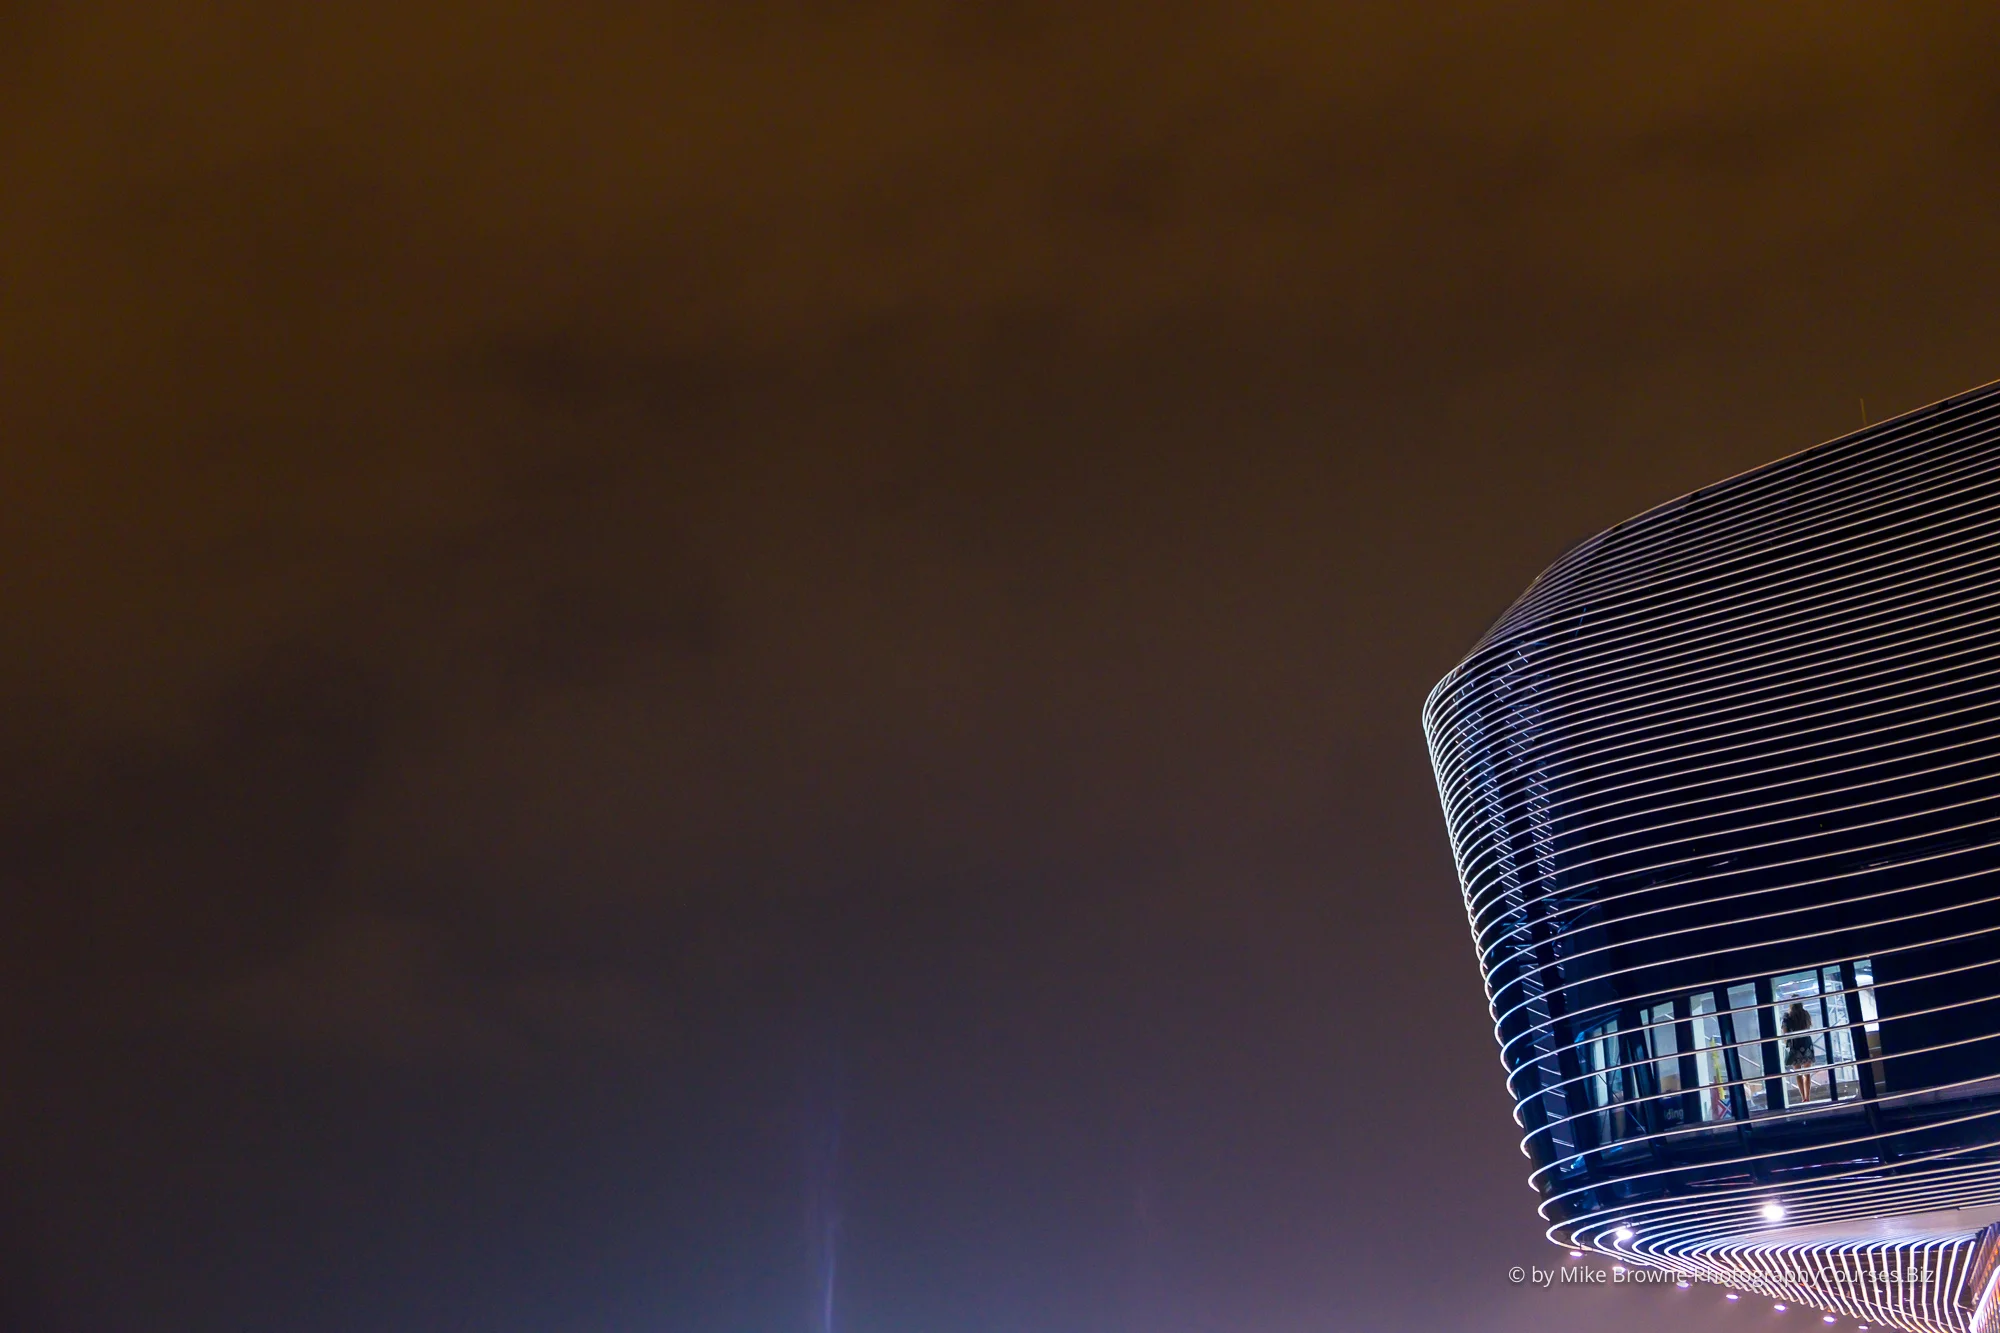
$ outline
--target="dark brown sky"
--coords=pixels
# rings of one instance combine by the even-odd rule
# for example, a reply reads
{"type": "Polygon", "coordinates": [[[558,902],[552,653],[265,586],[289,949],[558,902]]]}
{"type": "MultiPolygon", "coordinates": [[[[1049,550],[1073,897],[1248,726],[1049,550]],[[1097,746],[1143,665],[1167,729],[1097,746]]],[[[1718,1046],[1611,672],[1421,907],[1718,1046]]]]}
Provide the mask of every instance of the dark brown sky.
{"type": "Polygon", "coordinates": [[[1526,1193],[1416,722],[1422,693],[1569,541],[1722,474],[1879,419],[2000,375],[2000,11],[1984,5],[1466,5],[815,3],[131,7],[0,3],[0,1319],[30,1330],[817,1331],[815,1235],[838,1216],[836,1328],[862,1333],[1273,1333],[1684,1327],[1690,1295],[1515,1292],[1504,1269],[1549,1258],[1526,1193]]]}

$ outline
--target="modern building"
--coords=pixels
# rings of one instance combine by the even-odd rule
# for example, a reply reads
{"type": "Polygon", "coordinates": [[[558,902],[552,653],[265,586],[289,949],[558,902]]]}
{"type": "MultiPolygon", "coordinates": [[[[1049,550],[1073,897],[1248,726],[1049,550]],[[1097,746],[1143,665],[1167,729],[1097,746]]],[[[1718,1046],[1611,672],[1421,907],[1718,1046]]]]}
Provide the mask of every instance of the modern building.
{"type": "Polygon", "coordinates": [[[1551,1240],[1829,1314],[1839,1324],[1942,1332],[1991,1329],[2000,1256],[2000,384],[1893,419],[1668,502],[1578,545],[1542,574],[1428,698],[1423,719],[1507,1080],[1551,1240]]]}

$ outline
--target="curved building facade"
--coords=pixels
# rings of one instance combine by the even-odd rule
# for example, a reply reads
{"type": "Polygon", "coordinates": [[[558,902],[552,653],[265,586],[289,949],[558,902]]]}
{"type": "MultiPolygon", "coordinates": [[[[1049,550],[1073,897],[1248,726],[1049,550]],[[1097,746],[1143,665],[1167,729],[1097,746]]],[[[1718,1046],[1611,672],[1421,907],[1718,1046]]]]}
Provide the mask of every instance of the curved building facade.
{"type": "Polygon", "coordinates": [[[2000,1211],[2000,384],[1971,392],[1708,487],[1630,520],[1572,549],[1533,584],[1427,699],[1424,723],[1507,1080],[1550,1238],[1876,1326],[1932,1331],[1988,1328],[2000,1211]]]}

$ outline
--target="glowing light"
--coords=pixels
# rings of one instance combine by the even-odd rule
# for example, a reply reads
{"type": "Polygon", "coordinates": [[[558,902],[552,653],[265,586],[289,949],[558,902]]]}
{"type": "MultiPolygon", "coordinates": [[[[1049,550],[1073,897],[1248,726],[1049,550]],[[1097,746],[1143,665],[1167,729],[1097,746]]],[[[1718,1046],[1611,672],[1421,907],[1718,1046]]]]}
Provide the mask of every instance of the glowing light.
{"type": "Polygon", "coordinates": [[[1785,1312],[1788,1308],[1783,1302],[1773,1304],[1774,1311],[1779,1312],[1785,1312]]]}
{"type": "Polygon", "coordinates": [[[1620,1226],[1615,1230],[1614,1235],[1617,1240],[1621,1242],[1629,1241],[1634,1238],[1634,1233],[1631,1228],[1624,1226],[1620,1226]]]}
{"type": "Polygon", "coordinates": [[[1686,1280],[1681,1280],[1676,1283],[1677,1288],[1685,1290],[1690,1288],[1691,1284],[1686,1280]]]}
{"type": "Polygon", "coordinates": [[[1777,1201],[1771,1201],[1764,1204],[1760,1211],[1764,1219],[1773,1222],[1783,1220],[1786,1215],[1785,1209],[1777,1201]]]}
{"type": "Polygon", "coordinates": [[[1725,1295],[1725,1299],[1732,1302],[1739,1300],[1740,1298],[1737,1293],[1732,1292],[1725,1295]]]}
{"type": "Polygon", "coordinates": [[[1583,1256],[1581,1250],[1571,1250],[1568,1256],[1572,1259],[1581,1259],[1583,1256]]]}
{"type": "Polygon", "coordinates": [[[1836,1322],[1836,1317],[1830,1313],[1822,1317],[1822,1322],[1826,1324],[1832,1324],[1836,1322]]]}

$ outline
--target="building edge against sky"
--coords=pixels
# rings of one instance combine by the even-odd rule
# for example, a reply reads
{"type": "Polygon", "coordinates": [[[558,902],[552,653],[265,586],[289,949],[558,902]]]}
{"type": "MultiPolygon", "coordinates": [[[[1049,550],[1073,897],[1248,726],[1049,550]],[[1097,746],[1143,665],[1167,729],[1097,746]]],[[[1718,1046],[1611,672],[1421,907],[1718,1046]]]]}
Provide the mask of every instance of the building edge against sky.
{"type": "Polygon", "coordinates": [[[1428,697],[1424,725],[1524,1153],[1550,1238],[1875,1326],[1920,1330],[1990,1329],[2000,1257],[2000,383],[1968,392],[1695,491],[1576,546],[1541,575],[1428,697]]]}

